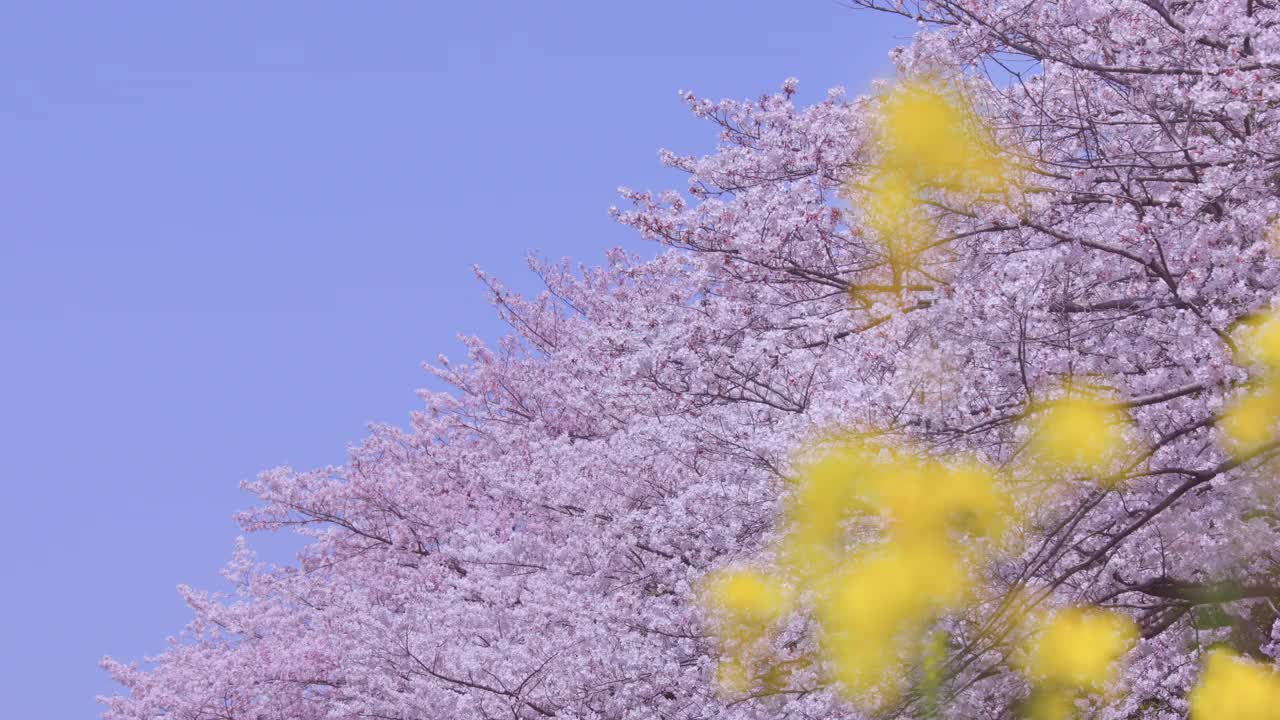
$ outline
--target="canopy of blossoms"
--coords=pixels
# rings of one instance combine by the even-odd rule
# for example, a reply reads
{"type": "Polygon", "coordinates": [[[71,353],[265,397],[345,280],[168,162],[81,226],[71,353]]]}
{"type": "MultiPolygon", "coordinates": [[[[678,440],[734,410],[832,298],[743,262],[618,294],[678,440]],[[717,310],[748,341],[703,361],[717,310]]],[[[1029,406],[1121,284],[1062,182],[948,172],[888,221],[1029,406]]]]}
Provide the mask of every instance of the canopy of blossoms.
{"type": "Polygon", "coordinates": [[[1183,718],[1195,702],[1201,718],[1272,717],[1279,697],[1272,674],[1279,589],[1274,423],[1280,415],[1280,332],[1269,318],[1280,275],[1272,233],[1280,208],[1280,9],[1265,0],[851,0],[868,10],[901,13],[921,24],[914,41],[894,54],[900,79],[874,96],[794,107],[794,82],[754,102],[686,100],[720,137],[717,151],[704,157],[663,156],[689,177],[683,192],[628,192],[616,218],[665,249],[647,262],[615,250],[602,268],[530,261],[547,291],[529,299],[480,274],[512,334],[493,348],[472,339],[465,364],[439,359],[432,371],[454,391],[426,394],[408,429],[378,427],[341,468],[271,470],[247,486],[260,502],[240,517],[246,530],[296,529],[311,539],[295,566],[265,567],[242,549],[225,570],[238,589],[224,596],[183,590],[195,616],[187,634],[145,667],[104,661],[128,694],[106,699],[105,719],[820,718],[869,716],[1183,718]]]}

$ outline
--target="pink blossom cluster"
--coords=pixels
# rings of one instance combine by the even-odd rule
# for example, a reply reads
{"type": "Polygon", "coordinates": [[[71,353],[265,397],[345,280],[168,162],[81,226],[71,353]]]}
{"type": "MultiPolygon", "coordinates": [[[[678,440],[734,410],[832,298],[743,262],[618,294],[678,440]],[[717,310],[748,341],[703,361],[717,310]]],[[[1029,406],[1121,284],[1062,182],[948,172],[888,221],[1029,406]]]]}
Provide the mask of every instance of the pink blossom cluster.
{"type": "MultiPolygon", "coordinates": [[[[1026,451],[1028,410],[1081,379],[1106,388],[1129,416],[1126,464],[1111,483],[1063,476],[1050,491],[1022,493],[1017,547],[985,567],[973,606],[948,618],[942,715],[959,718],[1014,718],[1029,689],[1014,668],[1017,643],[1004,614],[1012,597],[1036,597],[1043,606],[1091,605],[1126,612],[1141,630],[1116,693],[1082,700],[1089,718],[1183,718],[1202,655],[1216,642],[1263,660],[1276,653],[1279,544],[1273,442],[1244,458],[1225,451],[1218,425],[1223,408],[1251,386],[1250,369],[1237,363],[1234,326],[1271,306],[1280,277],[1270,232],[1280,211],[1280,9],[1270,0],[850,0],[919,21],[918,35],[893,56],[902,77],[940,76],[958,84],[1024,178],[1008,197],[975,203],[939,193],[928,205],[938,238],[894,278],[882,242],[844,190],[875,162],[874,100],[835,93],[812,107],[794,106],[794,81],[753,102],[686,100],[720,134],[717,151],[701,158],[664,153],[663,162],[688,174],[685,192],[625,192],[616,218],[666,249],[648,262],[615,250],[601,268],[529,260],[547,290],[526,298],[481,273],[493,304],[513,331],[494,348],[472,338],[463,365],[440,358],[431,371],[454,391],[428,394],[408,429],[377,427],[343,466],[303,472],[276,468],[246,486],[261,502],[239,518],[246,531],[293,528],[310,539],[296,566],[264,566],[242,549],[227,568],[235,593],[183,592],[195,616],[186,634],[144,667],[104,661],[128,694],[104,699],[106,720],[525,718],[831,718],[856,714],[820,665],[798,665],[781,681],[727,698],[713,682],[720,650],[696,594],[712,570],[759,559],[773,541],[800,449],[837,428],[910,441],[940,456],[969,452],[995,468],[1014,467],[1026,451]]],[[[815,655],[815,620],[795,612],[769,639],[779,664],[815,655]]],[[[907,700],[893,714],[919,714],[907,700]]]]}

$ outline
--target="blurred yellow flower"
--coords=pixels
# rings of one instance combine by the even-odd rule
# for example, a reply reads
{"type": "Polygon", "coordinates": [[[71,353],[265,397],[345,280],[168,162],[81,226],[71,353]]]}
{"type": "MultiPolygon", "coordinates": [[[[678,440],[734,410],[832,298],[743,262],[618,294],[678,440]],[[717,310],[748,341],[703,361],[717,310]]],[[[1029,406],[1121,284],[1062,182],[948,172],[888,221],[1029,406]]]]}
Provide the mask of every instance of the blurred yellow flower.
{"type": "Polygon", "coordinates": [[[1049,690],[1040,690],[1033,695],[1029,702],[1030,720],[1070,720],[1075,713],[1074,700],[1074,695],[1059,688],[1049,690]]]}
{"type": "Polygon", "coordinates": [[[980,121],[965,105],[962,98],[936,81],[925,80],[901,83],[884,99],[878,119],[878,133],[882,151],[881,166],[886,170],[901,174],[920,185],[952,185],[971,192],[997,188],[1006,174],[993,145],[984,135],[980,121]]]}
{"type": "Polygon", "coordinates": [[[890,253],[892,261],[899,263],[912,253],[920,249],[922,245],[933,233],[933,229],[923,210],[919,195],[920,189],[903,174],[896,172],[881,172],[871,183],[865,206],[866,215],[870,226],[876,231],[890,253]]]}
{"type": "Polygon", "coordinates": [[[928,625],[940,612],[958,607],[968,597],[971,582],[959,553],[941,541],[897,542],[888,543],[850,559],[842,574],[831,579],[831,586],[822,597],[819,614],[825,634],[824,641],[835,663],[837,676],[847,693],[856,698],[873,690],[887,698],[895,696],[902,673],[898,672],[903,659],[916,650],[928,650],[921,643],[928,625]]]}
{"type": "Polygon", "coordinates": [[[840,575],[834,579],[824,610],[824,618],[831,627],[859,632],[887,632],[890,636],[924,611],[953,606],[966,595],[969,583],[956,552],[940,542],[899,542],[885,544],[851,558],[840,575]]]}
{"type": "Polygon", "coordinates": [[[1258,392],[1242,395],[1229,405],[1222,418],[1221,426],[1237,453],[1249,453],[1275,438],[1275,423],[1280,415],[1280,388],[1264,387],[1258,392]]]}
{"type": "Polygon", "coordinates": [[[713,604],[724,611],[730,620],[740,624],[758,626],[768,624],[782,612],[785,602],[785,591],[776,579],[754,570],[727,570],[713,576],[708,583],[708,590],[713,604]]]}
{"type": "Polygon", "coordinates": [[[886,250],[896,286],[901,282],[901,274],[935,231],[925,211],[926,192],[933,190],[954,190],[968,194],[1001,191],[1008,185],[1009,169],[978,118],[967,108],[961,96],[937,80],[925,79],[901,83],[882,98],[876,122],[879,155],[863,185],[850,185],[849,195],[861,199],[868,226],[877,233],[886,250]]]}
{"type": "Polygon", "coordinates": [[[1190,720],[1280,720],[1280,677],[1274,669],[1239,657],[1226,650],[1215,650],[1209,654],[1200,682],[1189,695],[1190,720]]]}
{"type": "Polygon", "coordinates": [[[1111,404],[1089,395],[1077,395],[1051,403],[1038,413],[1033,440],[1033,447],[1037,455],[1045,462],[1065,468],[1082,469],[1097,469],[1122,446],[1119,424],[1125,417],[1111,404]]]}
{"type": "Polygon", "coordinates": [[[1265,368],[1258,379],[1259,383],[1232,401],[1223,413],[1220,424],[1228,442],[1229,449],[1238,457],[1249,454],[1276,438],[1276,424],[1280,417],[1280,317],[1272,312],[1259,317],[1249,318],[1243,321],[1236,353],[1238,362],[1243,365],[1258,364],[1265,368]]]}
{"type": "Polygon", "coordinates": [[[975,465],[949,466],[924,462],[899,452],[876,464],[865,459],[859,482],[852,484],[846,502],[886,519],[883,542],[853,554],[827,574],[817,579],[819,619],[824,632],[824,646],[834,665],[836,677],[850,697],[866,704],[866,697],[893,698],[900,689],[903,663],[929,654],[924,639],[930,625],[943,613],[960,608],[969,598],[972,585],[969,568],[974,553],[957,542],[965,536],[1000,532],[1009,503],[998,490],[993,476],[975,465]]]}
{"type": "Polygon", "coordinates": [[[816,460],[801,466],[796,489],[789,501],[788,512],[793,534],[802,542],[808,544],[826,545],[838,541],[842,522],[850,511],[856,484],[868,482],[870,475],[877,471],[870,451],[855,441],[836,442],[816,460]]]}
{"type": "Polygon", "coordinates": [[[743,663],[738,658],[729,658],[721,661],[718,666],[716,676],[717,682],[722,692],[728,695],[738,695],[750,689],[751,682],[750,675],[743,663]]]}
{"type": "Polygon", "coordinates": [[[1244,349],[1251,359],[1264,364],[1274,371],[1280,369],[1280,318],[1270,315],[1252,327],[1245,337],[1246,344],[1244,349]]]}
{"type": "Polygon", "coordinates": [[[1026,670],[1034,680],[1051,685],[1101,691],[1114,676],[1119,661],[1138,638],[1137,628],[1130,619],[1117,613],[1089,608],[1069,608],[1053,614],[1027,649],[1026,670]]]}
{"type": "Polygon", "coordinates": [[[1009,497],[997,487],[995,478],[989,470],[975,463],[967,463],[946,468],[941,475],[941,481],[935,491],[944,498],[943,502],[951,508],[952,522],[962,521],[971,533],[998,540],[1008,526],[1012,516],[1013,509],[1009,497]]]}
{"type": "Polygon", "coordinates": [[[718,627],[718,633],[725,644],[725,654],[717,668],[717,680],[722,692],[732,695],[747,691],[752,683],[747,663],[752,651],[751,644],[763,637],[770,624],[786,609],[786,591],[778,580],[759,571],[743,569],[728,569],[717,572],[708,578],[705,588],[707,604],[722,612],[722,621],[718,627]]]}
{"type": "MultiPolygon", "coordinates": [[[[853,439],[833,438],[824,443],[824,451],[800,465],[795,486],[787,504],[788,525],[778,551],[778,576],[794,586],[790,597],[811,597],[821,630],[822,646],[835,678],[852,699],[866,706],[898,696],[908,663],[933,663],[932,683],[940,683],[941,647],[924,643],[931,626],[942,614],[958,609],[971,598],[971,568],[980,558],[977,548],[963,544],[966,538],[1001,534],[1011,504],[999,488],[993,474],[976,463],[947,465],[923,460],[904,450],[879,447],[853,439]],[[880,540],[850,554],[845,545],[856,532],[879,532],[880,540]],[[852,526],[854,517],[866,522],[852,526]]],[[[789,596],[781,581],[755,570],[731,569],[714,574],[707,582],[707,603],[722,613],[721,633],[730,659],[721,668],[721,688],[746,687],[744,659],[770,623],[783,613],[789,596]]]]}

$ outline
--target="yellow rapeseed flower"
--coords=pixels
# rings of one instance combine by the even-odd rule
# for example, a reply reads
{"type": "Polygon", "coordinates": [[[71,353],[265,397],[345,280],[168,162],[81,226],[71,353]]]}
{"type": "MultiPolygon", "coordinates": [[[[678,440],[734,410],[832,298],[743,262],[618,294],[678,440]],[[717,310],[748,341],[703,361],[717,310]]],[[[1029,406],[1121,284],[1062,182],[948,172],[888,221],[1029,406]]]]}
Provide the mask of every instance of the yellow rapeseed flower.
{"type": "Polygon", "coordinates": [[[956,93],[933,81],[912,81],[898,85],[883,101],[878,119],[878,133],[882,149],[881,168],[891,172],[901,174],[917,185],[947,185],[968,191],[982,191],[998,187],[1005,172],[992,144],[980,132],[981,124],[956,93]]]}
{"type": "Polygon", "coordinates": [[[729,619],[738,624],[758,627],[770,623],[783,611],[785,603],[785,592],[782,586],[776,579],[755,570],[734,569],[719,572],[707,582],[712,604],[723,611],[729,619]]]}
{"type": "Polygon", "coordinates": [[[887,164],[899,166],[918,180],[931,180],[951,171],[964,163],[968,139],[965,134],[966,115],[954,98],[924,83],[904,83],[896,88],[885,100],[881,108],[880,133],[887,164]]]}
{"type": "Polygon", "coordinates": [[[751,686],[750,674],[741,660],[737,658],[728,658],[720,661],[717,667],[716,678],[721,691],[727,695],[736,695],[746,692],[751,686]]]}
{"type": "Polygon", "coordinates": [[[1114,676],[1118,662],[1138,638],[1137,626],[1129,619],[1117,613],[1087,608],[1070,608],[1054,613],[1028,648],[1026,668],[1030,676],[1038,682],[1056,686],[1066,686],[1101,692],[1114,676]]]}
{"type": "Polygon", "coordinates": [[[1035,693],[1029,700],[1028,705],[1030,720],[1071,720],[1075,714],[1074,699],[1074,694],[1059,688],[1047,690],[1041,690],[1035,693]]]}
{"type": "Polygon", "coordinates": [[[817,459],[801,466],[795,491],[790,499],[788,511],[793,533],[806,543],[823,545],[835,542],[839,538],[841,523],[849,513],[856,483],[867,483],[869,474],[875,471],[869,451],[856,442],[840,442],[825,452],[817,459]]]}
{"type": "Polygon", "coordinates": [[[850,187],[850,195],[861,197],[867,223],[884,244],[896,284],[915,253],[921,250],[935,231],[924,207],[925,194],[932,190],[953,190],[971,194],[1002,190],[1008,183],[1009,171],[993,143],[983,131],[981,122],[966,106],[961,96],[941,83],[925,79],[900,83],[882,99],[875,122],[879,154],[863,185],[850,187]]]}
{"type": "Polygon", "coordinates": [[[1051,403],[1038,414],[1033,443],[1036,454],[1045,462],[1061,467],[1077,469],[1090,469],[1099,467],[1121,447],[1121,437],[1118,424],[1124,417],[1113,405],[1095,397],[1077,395],[1051,403]]]}
{"type": "Polygon", "coordinates": [[[1242,395],[1229,405],[1221,421],[1222,429],[1234,446],[1233,450],[1239,453],[1249,453],[1275,438],[1275,424],[1280,414],[1280,388],[1266,387],[1259,391],[1242,395]]]}
{"type": "Polygon", "coordinates": [[[1238,456],[1249,454],[1276,438],[1275,426],[1280,417],[1280,317],[1273,313],[1244,320],[1237,352],[1237,361],[1243,365],[1260,364],[1266,369],[1260,374],[1258,386],[1249,389],[1229,404],[1224,413],[1220,425],[1226,436],[1230,450],[1238,456]]]}
{"type": "Polygon", "coordinates": [[[1246,343],[1244,349],[1252,360],[1263,363],[1272,370],[1280,370],[1280,319],[1273,314],[1268,316],[1250,328],[1245,339],[1246,343]]]}
{"type": "Polygon", "coordinates": [[[952,520],[964,520],[967,531],[997,540],[1008,526],[1011,518],[1012,504],[1006,494],[1000,490],[992,473],[976,463],[968,463],[948,468],[942,473],[937,491],[942,495],[947,506],[951,508],[952,520]]]}
{"type": "Polygon", "coordinates": [[[819,614],[824,630],[824,641],[835,664],[837,678],[853,698],[874,690],[889,698],[897,691],[901,658],[919,646],[928,624],[941,612],[959,607],[969,596],[971,583],[961,554],[942,539],[914,540],[894,540],[851,558],[842,573],[834,578],[822,597],[819,614]]]}
{"type": "Polygon", "coordinates": [[[932,226],[925,214],[919,196],[920,189],[901,172],[879,172],[870,185],[865,208],[869,225],[876,231],[889,252],[891,262],[897,266],[902,266],[913,252],[917,252],[933,233],[932,226]]]}
{"type": "Polygon", "coordinates": [[[917,536],[922,533],[936,534],[944,529],[943,524],[948,511],[943,494],[936,481],[936,469],[906,459],[897,462],[880,474],[875,483],[870,483],[863,487],[859,497],[873,510],[891,521],[889,531],[893,537],[917,536]]]}
{"type": "Polygon", "coordinates": [[[921,459],[906,451],[880,447],[850,438],[828,438],[823,452],[798,464],[796,483],[787,503],[788,526],[777,553],[779,575],[795,587],[789,595],[780,581],[755,570],[731,569],[712,575],[706,586],[708,603],[720,611],[719,633],[726,644],[728,661],[720,669],[722,689],[747,687],[745,658],[758,649],[765,630],[785,609],[789,597],[811,597],[821,629],[822,647],[836,679],[851,698],[867,706],[895,697],[906,674],[904,663],[933,662],[935,674],[940,661],[922,643],[934,621],[969,601],[972,589],[970,566],[979,559],[979,551],[961,545],[962,537],[1001,533],[1009,505],[991,473],[977,464],[946,465],[921,459]],[[880,528],[883,540],[849,554],[846,533],[857,530],[846,521],[862,517],[861,530],[880,528]]]}
{"type": "Polygon", "coordinates": [[[1239,657],[1229,651],[1215,650],[1209,654],[1205,669],[1198,684],[1188,696],[1191,720],[1280,720],[1280,677],[1274,669],[1239,657]]]}

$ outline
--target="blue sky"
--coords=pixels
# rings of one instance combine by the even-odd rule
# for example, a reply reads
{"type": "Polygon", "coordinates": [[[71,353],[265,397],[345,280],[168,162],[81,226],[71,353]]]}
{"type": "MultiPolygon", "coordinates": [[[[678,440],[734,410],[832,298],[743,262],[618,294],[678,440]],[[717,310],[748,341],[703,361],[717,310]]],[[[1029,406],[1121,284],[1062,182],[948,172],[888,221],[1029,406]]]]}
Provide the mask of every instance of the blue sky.
{"type": "MultiPolygon", "coordinates": [[[[834,0],[656,0],[622,3],[580,2],[195,3],[11,3],[4,9],[0,64],[0,423],[2,536],[9,560],[0,597],[0,674],[8,717],[95,718],[94,695],[114,688],[95,664],[106,653],[126,660],[159,651],[189,618],[174,586],[216,587],[238,531],[229,516],[250,502],[237,483],[270,466],[340,464],[369,421],[404,422],[428,380],[419,365],[440,352],[461,356],[453,337],[460,331],[492,338],[502,332],[469,269],[474,262],[518,288],[536,290],[523,260],[526,250],[595,263],[613,245],[652,252],[606,215],[618,185],[654,189],[683,186],[682,177],[659,168],[656,150],[713,151],[716,132],[688,115],[675,92],[682,87],[710,97],[756,97],[796,75],[802,103],[820,99],[833,84],[858,92],[890,72],[885,53],[914,29],[883,15],[850,11],[834,0]]],[[[289,542],[253,537],[269,557],[285,557],[289,542]]]]}

